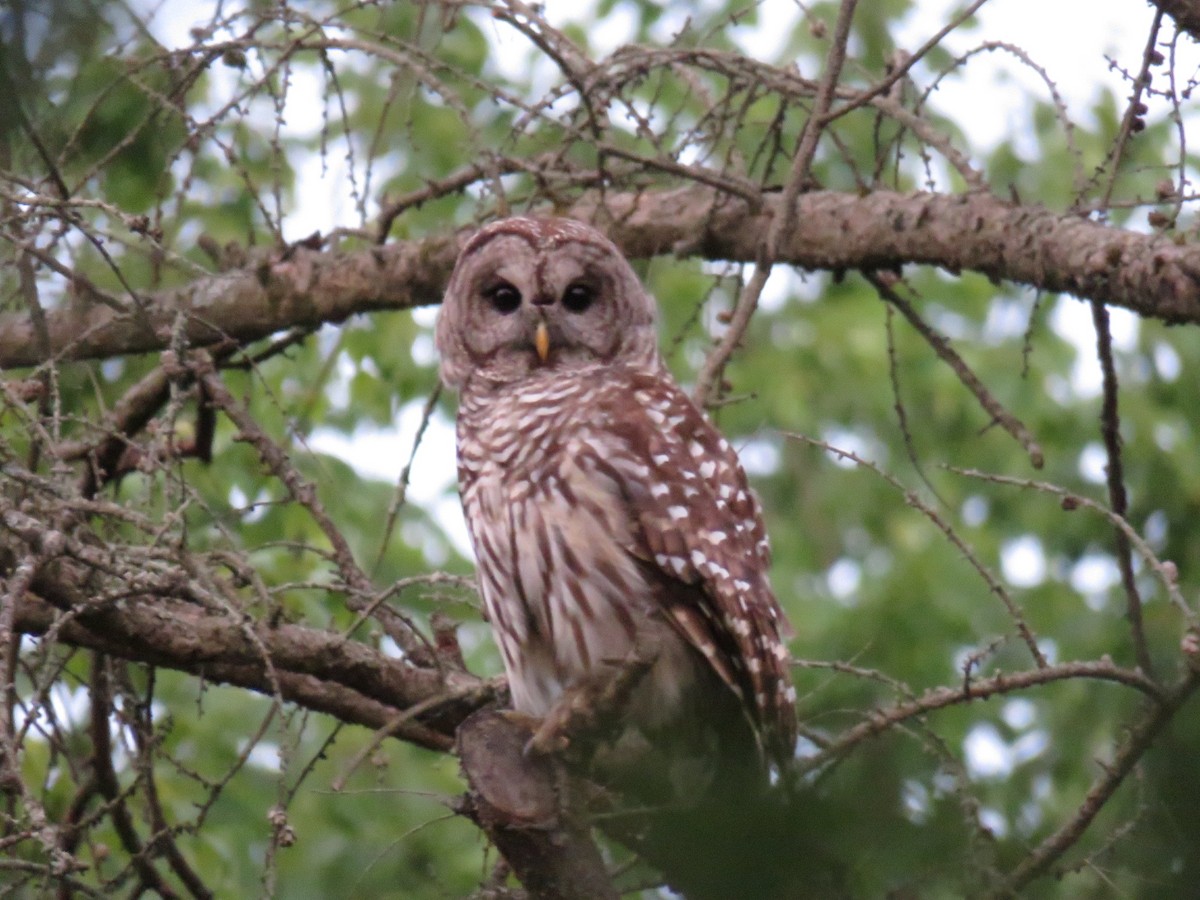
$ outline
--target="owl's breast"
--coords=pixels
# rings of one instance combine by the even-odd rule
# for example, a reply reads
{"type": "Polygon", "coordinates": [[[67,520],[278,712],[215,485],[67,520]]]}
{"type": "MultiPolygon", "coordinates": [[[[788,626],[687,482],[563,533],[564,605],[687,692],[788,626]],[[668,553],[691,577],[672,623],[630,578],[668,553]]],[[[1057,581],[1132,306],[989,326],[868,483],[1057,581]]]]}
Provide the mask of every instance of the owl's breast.
{"type": "Polygon", "coordinates": [[[545,391],[517,402],[497,402],[490,407],[485,421],[460,416],[459,449],[463,500],[478,565],[480,587],[509,678],[515,707],[538,716],[546,713],[568,684],[609,664],[619,664],[649,644],[680,643],[660,614],[644,567],[634,553],[636,523],[618,484],[619,447],[606,445],[611,435],[602,422],[586,418],[569,402],[570,393],[545,391]]]}

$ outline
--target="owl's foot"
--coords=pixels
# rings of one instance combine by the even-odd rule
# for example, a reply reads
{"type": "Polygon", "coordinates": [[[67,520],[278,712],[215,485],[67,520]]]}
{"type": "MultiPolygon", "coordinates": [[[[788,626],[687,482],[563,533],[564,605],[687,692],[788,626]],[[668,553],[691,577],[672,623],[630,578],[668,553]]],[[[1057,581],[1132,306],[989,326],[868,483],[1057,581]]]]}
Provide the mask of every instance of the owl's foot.
{"type": "Polygon", "coordinates": [[[519,727],[531,733],[537,730],[543,719],[533,715],[513,709],[496,710],[500,716],[519,727]]]}
{"type": "Polygon", "coordinates": [[[525,748],[525,754],[562,754],[581,739],[588,745],[603,736],[612,724],[619,723],[633,691],[647,673],[657,657],[657,651],[639,651],[633,653],[620,663],[603,667],[574,682],[568,687],[538,726],[525,748]]]}
{"type": "Polygon", "coordinates": [[[566,689],[545,717],[541,719],[524,749],[525,755],[557,755],[566,751],[571,744],[572,736],[587,728],[588,724],[594,721],[594,704],[600,688],[590,680],[574,683],[566,689]]]}

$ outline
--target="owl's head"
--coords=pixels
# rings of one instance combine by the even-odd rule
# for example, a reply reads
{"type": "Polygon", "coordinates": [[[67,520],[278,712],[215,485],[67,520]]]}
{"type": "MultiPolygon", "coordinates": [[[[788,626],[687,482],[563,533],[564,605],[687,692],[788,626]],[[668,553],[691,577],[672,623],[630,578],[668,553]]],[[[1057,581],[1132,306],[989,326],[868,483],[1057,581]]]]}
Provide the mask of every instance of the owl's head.
{"type": "Polygon", "coordinates": [[[622,363],[645,368],[659,367],[654,302],[617,248],[601,233],[577,221],[560,218],[515,217],[491,223],[474,234],[463,247],[447,288],[436,331],[442,379],[450,388],[461,388],[470,376],[479,376],[493,383],[506,384],[545,370],[560,371],[598,364],[622,363]]]}

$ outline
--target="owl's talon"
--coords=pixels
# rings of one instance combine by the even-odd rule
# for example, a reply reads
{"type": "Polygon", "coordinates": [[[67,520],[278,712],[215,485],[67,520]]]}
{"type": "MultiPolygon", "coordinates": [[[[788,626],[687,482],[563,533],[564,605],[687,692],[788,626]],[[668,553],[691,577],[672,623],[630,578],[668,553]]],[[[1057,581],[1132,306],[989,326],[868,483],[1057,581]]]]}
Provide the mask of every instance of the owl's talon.
{"type": "Polygon", "coordinates": [[[553,729],[547,729],[543,727],[538,729],[525,745],[522,755],[527,759],[534,756],[548,756],[558,754],[566,750],[570,743],[566,736],[553,729]]]}
{"type": "Polygon", "coordinates": [[[566,750],[570,744],[569,738],[563,729],[565,724],[560,705],[554,709],[538,724],[529,740],[526,744],[523,753],[526,758],[534,755],[545,756],[557,755],[566,750]]]}

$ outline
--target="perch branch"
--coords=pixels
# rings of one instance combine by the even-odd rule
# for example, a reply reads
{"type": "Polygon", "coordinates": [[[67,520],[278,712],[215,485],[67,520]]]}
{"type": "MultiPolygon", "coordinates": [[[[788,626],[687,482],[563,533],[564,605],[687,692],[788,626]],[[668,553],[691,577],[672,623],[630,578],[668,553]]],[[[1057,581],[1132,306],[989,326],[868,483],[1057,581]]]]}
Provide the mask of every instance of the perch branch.
{"type": "MultiPolygon", "coordinates": [[[[862,196],[823,190],[800,195],[789,240],[780,247],[776,261],[805,269],[893,269],[908,263],[940,266],[952,272],[967,270],[1048,291],[1094,299],[1170,323],[1200,323],[1200,245],[1177,244],[1170,235],[1138,233],[1033,206],[1018,205],[981,192],[958,196],[919,192],[903,194],[881,190],[862,196]]],[[[243,344],[291,328],[340,322],[355,314],[437,304],[458,250],[454,235],[352,251],[317,251],[298,246],[283,260],[277,251],[263,254],[246,267],[198,279],[182,288],[143,295],[152,330],[88,296],[45,315],[54,359],[106,358],[167,348],[175,315],[184,314],[183,338],[194,347],[230,339],[243,344]]],[[[610,237],[632,258],[646,258],[688,247],[704,259],[750,262],[758,260],[771,220],[782,212],[780,196],[764,192],[755,202],[696,186],[667,191],[589,195],[561,212],[581,219],[604,221],[610,237]]],[[[0,367],[7,369],[46,363],[28,313],[0,313],[0,367]]]]}

